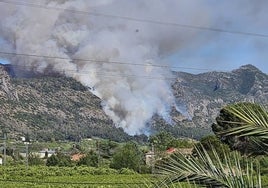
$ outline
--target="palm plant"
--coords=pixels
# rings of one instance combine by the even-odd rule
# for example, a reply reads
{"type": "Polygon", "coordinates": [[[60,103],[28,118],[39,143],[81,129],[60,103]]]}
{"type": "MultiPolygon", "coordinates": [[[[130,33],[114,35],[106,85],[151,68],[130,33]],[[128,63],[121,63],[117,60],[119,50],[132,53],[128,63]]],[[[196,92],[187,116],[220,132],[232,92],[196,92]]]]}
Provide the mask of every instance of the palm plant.
{"type": "MultiPolygon", "coordinates": [[[[159,168],[161,174],[165,177],[160,186],[164,187],[171,183],[187,181],[191,183],[205,187],[223,187],[238,188],[261,187],[261,177],[259,167],[255,169],[253,168],[255,165],[252,158],[246,157],[247,161],[242,166],[241,161],[241,157],[240,153],[236,151],[231,153],[224,153],[224,160],[221,159],[215,149],[212,150],[213,156],[210,156],[208,152],[203,147],[195,148],[197,151],[197,156],[191,156],[187,157],[179,153],[176,154],[167,159],[159,168]]],[[[236,137],[250,140],[250,143],[261,149],[264,154],[268,152],[268,113],[264,107],[249,103],[239,103],[239,104],[227,106],[225,109],[228,113],[232,114],[234,121],[226,120],[221,120],[221,123],[231,124],[231,126],[226,130],[219,132],[218,134],[223,137],[236,137]]]]}
{"type": "Polygon", "coordinates": [[[257,155],[266,154],[267,150],[268,150],[267,145],[268,141],[267,136],[267,124],[268,120],[267,115],[267,110],[263,107],[256,104],[250,103],[237,103],[239,104],[230,105],[225,107],[221,109],[220,113],[216,119],[216,123],[212,124],[212,129],[216,135],[220,138],[220,140],[229,145],[232,150],[239,150],[242,154],[247,155],[257,155]]]}
{"type": "Polygon", "coordinates": [[[159,167],[159,173],[165,177],[161,183],[159,187],[164,187],[169,184],[173,184],[177,182],[191,182],[194,186],[199,185],[203,187],[219,187],[242,188],[257,187],[261,187],[261,177],[259,171],[256,175],[253,165],[254,167],[253,162],[248,161],[245,165],[241,165],[241,157],[238,152],[236,152],[225,154],[223,162],[220,158],[215,149],[213,149],[213,156],[212,158],[202,146],[201,149],[196,148],[197,152],[197,157],[190,156],[188,157],[180,153],[177,153],[167,159],[167,161],[159,167]]]}
{"type": "MultiPolygon", "coordinates": [[[[239,138],[246,138],[246,139],[251,141],[251,144],[253,144],[253,148],[258,148],[258,153],[262,153],[267,154],[268,150],[268,111],[263,107],[255,104],[247,103],[239,103],[239,104],[227,106],[226,109],[227,111],[236,117],[241,121],[237,122],[226,122],[234,125],[233,128],[228,129],[219,133],[219,135],[224,136],[235,136],[239,138]]],[[[254,151],[250,151],[253,153],[254,155],[254,151]]]]}

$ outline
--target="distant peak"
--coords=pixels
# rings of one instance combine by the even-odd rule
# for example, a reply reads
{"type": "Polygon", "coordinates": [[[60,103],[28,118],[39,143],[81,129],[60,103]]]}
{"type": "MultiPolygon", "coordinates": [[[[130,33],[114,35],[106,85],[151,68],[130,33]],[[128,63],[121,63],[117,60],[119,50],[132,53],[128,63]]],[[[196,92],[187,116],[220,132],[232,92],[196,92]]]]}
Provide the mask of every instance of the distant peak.
{"type": "Polygon", "coordinates": [[[260,71],[258,68],[251,64],[247,64],[242,66],[238,69],[249,69],[257,71],[260,71]]]}
{"type": "Polygon", "coordinates": [[[240,67],[239,68],[232,71],[234,73],[240,73],[238,74],[245,72],[260,73],[262,73],[260,69],[259,69],[253,65],[249,64],[245,65],[244,65],[240,67]]]}

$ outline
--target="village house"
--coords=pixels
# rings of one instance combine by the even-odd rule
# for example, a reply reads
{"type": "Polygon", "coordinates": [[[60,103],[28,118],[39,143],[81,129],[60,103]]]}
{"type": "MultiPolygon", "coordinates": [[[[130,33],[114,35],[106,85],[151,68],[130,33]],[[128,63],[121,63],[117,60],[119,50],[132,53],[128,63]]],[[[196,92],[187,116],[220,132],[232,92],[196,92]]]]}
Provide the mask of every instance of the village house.
{"type": "MultiPolygon", "coordinates": [[[[37,152],[31,152],[32,155],[37,156],[40,158],[50,157],[51,156],[56,153],[56,151],[51,149],[46,148],[42,150],[37,152]]],[[[26,152],[20,152],[19,155],[25,158],[26,156],[26,152]]]]}
{"type": "Polygon", "coordinates": [[[146,165],[152,166],[154,164],[155,160],[155,153],[152,151],[150,151],[145,154],[145,159],[146,165]]]}

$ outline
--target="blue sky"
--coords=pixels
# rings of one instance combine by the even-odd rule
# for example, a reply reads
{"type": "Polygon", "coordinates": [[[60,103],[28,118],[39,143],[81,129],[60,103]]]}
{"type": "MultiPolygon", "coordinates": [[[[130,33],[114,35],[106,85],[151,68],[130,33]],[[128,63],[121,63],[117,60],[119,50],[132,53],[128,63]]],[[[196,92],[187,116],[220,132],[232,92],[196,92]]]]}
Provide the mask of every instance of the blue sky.
{"type": "MultiPolygon", "coordinates": [[[[224,30],[228,32],[200,31],[197,37],[190,41],[191,45],[177,51],[170,57],[173,66],[184,67],[188,68],[192,67],[194,69],[183,69],[182,71],[197,73],[207,71],[228,71],[239,68],[241,66],[247,64],[251,64],[255,66],[265,73],[268,73],[268,30],[267,23],[268,1],[262,0],[255,1],[247,0],[238,0],[234,1],[228,0],[224,1],[208,0],[200,0],[199,3],[202,2],[200,8],[207,14],[208,20],[205,24],[200,26],[224,30]],[[267,36],[254,36],[254,34],[261,34],[267,36]],[[234,34],[233,32],[240,32],[243,34],[234,34]],[[242,33],[252,33],[253,35],[247,35],[242,33]],[[229,30],[232,33],[228,33],[229,30]]],[[[190,0],[188,6],[196,6],[195,2],[190,0]]],[[[192,15],[190,11],[188,15],[192,15]]],[[[195,25],[199,25],[197,22],[195,25]]]]}
{"type": "MultiPolygon", "coordinates": [[[[222,41],[217,43],[210,42],[203,47],[181,50],[175,53],[168,58],[172,63],[173,67],[180,67],[176,70],[194,73],[198,73],[210,71],[230,71],[238,68],[243,65],[250,64],[254,65],[263,72],[267,74],[268,72],[268,58],[266,54],[262,51],[255,48],[253,44],[242,42],[229,47],[226,41],[222,41]]],[[[228,40],[232,40],[232,37],[228,40]]],[[[268,45],[268,37],[267,39],[267,43],[268,45]]]]}
{"type": "Polygon", "coordinates": [[[3,64],[9,64],[9,62],[8,61],[4,59],[0,59],[0,63],[3,64]]]}

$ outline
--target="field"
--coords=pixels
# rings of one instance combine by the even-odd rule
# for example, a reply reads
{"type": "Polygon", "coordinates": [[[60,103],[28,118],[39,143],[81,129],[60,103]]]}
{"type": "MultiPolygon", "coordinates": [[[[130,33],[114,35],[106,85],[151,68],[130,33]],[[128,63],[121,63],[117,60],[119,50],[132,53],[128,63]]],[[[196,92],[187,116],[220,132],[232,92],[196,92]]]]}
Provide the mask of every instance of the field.
{"type": "Polygon", "coordinates": [[[133,173],[128,172],[130,171],[118,171],[110,169],[99,168],[83,167],[53,167],[39,166],[29,167],[28,169],[24,166],[10,166],[6,167],[0,167],[0,187],[11,188],[24,188],[35,187],[40,188],[51,187],[55,188],[60,187],[71,187],[69,188],[78,187],[94,187],[98,188],[99,187],[103,188],[108,187],[108,188],[133,187],[148,187],[153,184],[150,182],[156,179],[149,175],[144,175],[133,173]]]}
{"type": "MultiPolygon", "coordinates": [[[[126,169],[125,170],[117,171],[112,169],[87,167],[83,166],[79,167],[57,167],[35,166],[30,167],[20,166],[0,166],[0,187],[9,188],[27,188],[31,187],[38,188],[60,188],[64,187],[69,188],[132,188],[138,188],[155,187],[154,185],[160,179],[155,176],[147,174],[138,174],[133,172],[126,169]]],[[[268,184],[268,179],[267,175],[262,177],[263,181],[263,185],[265,188],[268,184]]],[[[184,182],[178,188],[188,187],[184,182]]],[[[171,187],[176,187],[174,183],[171,187]]]]}

